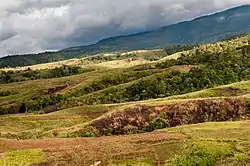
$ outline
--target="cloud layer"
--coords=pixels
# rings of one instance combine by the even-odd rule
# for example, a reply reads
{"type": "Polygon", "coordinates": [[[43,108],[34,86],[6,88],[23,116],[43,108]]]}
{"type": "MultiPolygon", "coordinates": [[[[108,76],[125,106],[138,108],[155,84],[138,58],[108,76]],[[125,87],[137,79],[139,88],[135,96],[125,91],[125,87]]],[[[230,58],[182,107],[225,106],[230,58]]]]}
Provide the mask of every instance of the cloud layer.
{"type": "Polygon", "coordinates": [[[9,54],[16,54],[38,52],[46,50],[55,50],[65,48],[70,46],[90,44],[98,41],[103,38],[120,35],[155,29],[160,27],[166,25],[200,16],[206,14],[211,13],[235,6],[245,4],[249,4],[250,0],[173,0],[99,0],[95,1],[91,0],[10,0],[1,2],[0,7],[0,57],[9,54]]]}

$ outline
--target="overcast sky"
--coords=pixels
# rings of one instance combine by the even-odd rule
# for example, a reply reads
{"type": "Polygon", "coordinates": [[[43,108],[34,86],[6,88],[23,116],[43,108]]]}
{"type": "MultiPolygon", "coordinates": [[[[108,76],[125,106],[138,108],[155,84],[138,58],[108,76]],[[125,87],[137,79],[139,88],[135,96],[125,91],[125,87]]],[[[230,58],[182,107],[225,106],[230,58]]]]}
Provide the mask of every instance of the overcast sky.
{"type": "Polygon", "coordinates": [[[232,7],[250,3],[250,0],[1,0],[0,7],[0,57],[9,54],[33,53],[48,50],[55,50],[73,46],[95,43],[101,39],[108,37],[155,29],[162,26],[178,22],[222,10],[232,7]]]}

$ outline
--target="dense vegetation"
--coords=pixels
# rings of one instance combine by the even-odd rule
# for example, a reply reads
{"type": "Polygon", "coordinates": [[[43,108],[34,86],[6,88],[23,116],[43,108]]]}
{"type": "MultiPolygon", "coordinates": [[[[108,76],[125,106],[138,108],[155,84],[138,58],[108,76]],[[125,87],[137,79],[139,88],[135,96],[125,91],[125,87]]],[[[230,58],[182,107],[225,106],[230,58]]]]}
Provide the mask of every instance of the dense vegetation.
{"type": "MultiPolygon", "coordinates": [[[[194,56],[182,56],[178,59],[156,64],[156,67],[161,68],[167,68],[172,66],[181,65],[194,65],[197,67],[192,67],[191,71],[182,73],[177,71],[167,72],[142,79],[134,83],[124,86],[120,86],[108,88],[103,91],[92,94],[84,97],[84,103],[92,104],[103,103],[115,103],[131,101],[145,100],[154,98],[165,97],[187,93],[204,89],[209,88],[220,85],[228,84],[246,79],[249,79],[250,73],[250,58],[249,53],[244,54],[240,53],[224,54],[213,55],[205,54],[198,54],[194,56]]],[[[97,86],[104,86],[105,88],[104,81],[101,85],[101,81],[97,86]]]]}
{"type": "Polygon", "coordinates": [[[77,66],[70,66],[64,65],[64,66],[53,68],[55,69],[41,70],[31,70],[29,67],[27,70],[21,71],[23,70],[13,71],[0,71],[0,84],[16,82],[24,81],[29,80],[42,79],[53,78],[69,76],[87,72],[92,71],[92,69],[83,69],[77,66]]]}
{"type": "MultiPolygon", "coordinates": [[[[98,72],[90,73],[85,74],[87,78],[96,77],[93,81],[78,83],[85,79],[81,79],[73,84],[69,83],[67,79],[51,88],[36,91],[28,96],[16,101],[10,101],[6,100],[19,95],[17,89],[8,89],[1,88],[0,95],[3,104],[0,107],[0,114],[12,113],[35,112],[44,113],[53,112],[65,108],[69,108],[81,105],[89,105],[115,103],[144,100],[167,97],[192,92],[245,80],[249,80],[250,76],[250,47],[247,43],[249,42],[249,35],[241,38],[237,38],[231,41],[226,41],[212,44],[196,46],[198,45],[177,46],[172,50],[170,49],[167,51],[173,53],[179,50],[185,50],[189,48],[193,48],[192,50],[186,51],[179,54],[179,58],[165,61],[160,61],[132,67],[124,69],[111,70],[105,71],[100,70],[100,77],[98,72]],[[64,89],[72,88],[67,93],[63,93],[64,89]]],[[[77,78],[83,76],[78,74],[90,71],[93,69],[85,69],[73,66],[62,66],[54,69],[40,70],[33,70],[29,69],[22,71],[15,71],[1,72],[0,77],[0,84],[27,80],[61,77],[73,75],[78,75],[77,78]]],[[[121,56],[128,58],[138,58],[137,54],[125,54],[121,55],[116,55],[104,56],[102,55],[90,57],[86,59],[93,62],[115,60],[121,56]]],[[[165,56],[168,54],[161,52],[151,52],[140,54],[140,56],[146,56],[151,55],[156,57],[159,53],[165,56]]]]}
{"type": "Polygon", "coordinates": [[[77,97],[80,96],[91,93],[101,90],[117,85],[122,84],[136,80],[159,72],[161,72],[164,70],[152,70],[134,71],[130,71],[129,69],[129,71],[114,73],[108,74],[100,79],[92,82],[83,88],[82,89],[78,89],[70,95],[77,97]]]}
{"type": "Polygon", "coordinates": [[[184,52],[182,51],[192,50],[194,48],[200,46],[197,44],[193,45],[189,44],[185,45],[176,45],[172,47],[169,47],[165,48],[165,53],[166,51],[167,55],[171,55],[178,52],[184,52]]]}
{"type": "MultiPolygon", "coordinates": [[[[211,54],[207,52],[197,51],[192,56],[185,54],[175,60],[171,60],[150,65],[152,68],[142,68],[138,71],[138,67],[133,67],[128,69],[115,72],[108,74],[81,87],[75,89],[69,93],[64,95],[53,93],[57,91],[51,91],[51,93],[44,93],[25,100],[16,105],[4,106],[0,107],[0,114],[30,112],[53,112],[65,108],[87,104],[97,104],[118,103],[132,101],[137,101],[165,97],[187,93],[209,88],[241,81],[242,80],[250,79],[250,55],[249,46],[245,45],[229,53],[227,51],[216,54],[211,54]],[[184,65],[188,65],[191,67],[191,71],[181,72],[177,70],[172,70],[171,67],[178,66],[181,68],[184,65]]],[[[64,66],[63,67],[52,69],[42,77],[39,73],[31,70],[23,71],[25,76],[30,79],[43,78],[58,77],[76,74],[83,72],[80,68],[64,66]]],[[[5,96],[12,95],[12,92],[2,91],[0,96],[5,96]]]]}

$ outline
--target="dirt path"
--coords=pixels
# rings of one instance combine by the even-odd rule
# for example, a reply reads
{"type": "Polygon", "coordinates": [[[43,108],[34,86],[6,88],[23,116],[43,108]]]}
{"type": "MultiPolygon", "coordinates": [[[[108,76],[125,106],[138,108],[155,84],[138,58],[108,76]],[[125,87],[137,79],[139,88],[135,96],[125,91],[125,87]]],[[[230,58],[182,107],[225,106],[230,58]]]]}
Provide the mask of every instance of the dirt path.
{"type": "Polygon", "coordinates": [[[154,157],[154,150],[153,145],[173,140],[181,140],[184,138],[180,135],[173,134],[162,132],[156,132],[154,133],[149,133],[132,135],[120,136],[115,136],[95,138],[86,138],[64,139],[55,139],[33,140],[17,141],[19,140],[0,140],[0,153],[6,151],[10,149],[16,149],[20,150],[25,149],[42,149],[45,153],[47,157],[49,165],[90,165],[96,162],[100,161],[104,164],[108,161],[112,159],[132,158],[145,157],[154,157]]]}

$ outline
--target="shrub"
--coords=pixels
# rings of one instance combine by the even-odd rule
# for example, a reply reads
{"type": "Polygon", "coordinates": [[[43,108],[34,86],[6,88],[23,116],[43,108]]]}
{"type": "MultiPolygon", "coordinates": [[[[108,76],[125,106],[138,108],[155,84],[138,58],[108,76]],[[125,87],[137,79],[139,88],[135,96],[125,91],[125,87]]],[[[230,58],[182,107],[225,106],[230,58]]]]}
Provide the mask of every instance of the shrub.
{"type": "Polygon", "coordinates": [[[7,109],[2,107],[0,107],[0,115],[4,115],[9,113],[7,109]]]}
{"type": "Polygon", "coordinates": [[[80,137],[95,137],[99,136],[98,132],[92,127],[85,127],[77,131],[70,133],[67,134],[67,137],[71,138],[80,137]]]}
{"type": "Polygon", "coordinates": [[[145,130],[148,132],[154,131],[154,130],[158,129],[162,129],[170,126],[168,122],[167,121],[163,119],[158,117],[158,118],[155,119],[151,122],[150,123],[148,126],[147,125],[145,130]]]}

